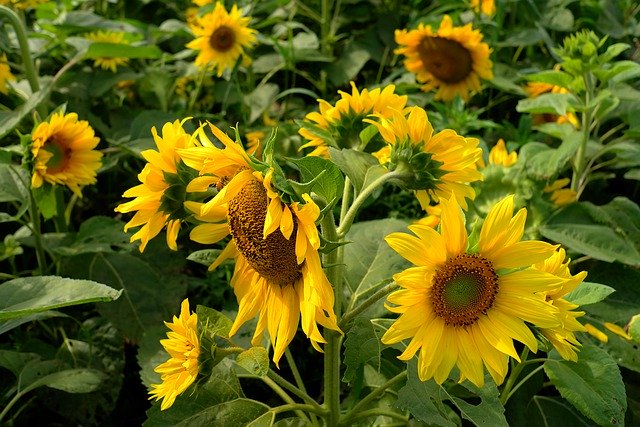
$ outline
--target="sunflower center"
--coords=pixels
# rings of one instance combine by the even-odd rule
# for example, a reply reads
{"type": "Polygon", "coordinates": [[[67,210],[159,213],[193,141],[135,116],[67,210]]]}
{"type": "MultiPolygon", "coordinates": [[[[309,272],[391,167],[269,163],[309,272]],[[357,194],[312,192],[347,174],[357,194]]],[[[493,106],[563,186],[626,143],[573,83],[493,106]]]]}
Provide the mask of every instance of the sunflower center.
{"type": "Polygon", "coordinates": [[[434,312],[445,321],[448,326],[467,326],[476,322],[480,315],[485,314],[492,306],[498,291],[498,276],[489,260],[476,254],[468,254],[464,253],[448,260],[445,264],[437,269],[434,276],[432,288],[432,297],[434,312]]]}
{"type": "Polygon", "coordinates": [[[294,221],[294,229],[290,239],[286,239],[279,229],[268,235],[266,239],[263,238],[263,231],[267,210],[268,197],[262,183],[256,180],[250,180],[242,189],[228,204],[228,217],[230,233],[234,239],[239,250],[253,269],[270,282],[282,287],[294,285],[302,276],[301,267],[297,262],[295,251],[295,240],[297,225],[294,221]]]}
{"type": "Polygon", "coordinates": [[[210,46],[215,50],[219,52],[225,52],[229,50],[233,47],[236,38],[235,33],[231,28],[223,25],[216,29],[211,35],[209,39],[210,46]]]}
{"type": "Polygon", "coordinates": [[[72,150],[67,146],[56,138],[53,136],[47,140],[43,149],[52,155],[47,162],[47,173],[55,174],[65,169],[70,160],[72,150]]]}
{"type": "Polygon", "coordinates": [[[425,37],[421,42],[418,48],[419,56],[426,70],[439,80],[448,84],[454,84],[463,81],[472,72],[472,58],[470,53],[466,48],[456,41],[439,37],[425,37]]]}

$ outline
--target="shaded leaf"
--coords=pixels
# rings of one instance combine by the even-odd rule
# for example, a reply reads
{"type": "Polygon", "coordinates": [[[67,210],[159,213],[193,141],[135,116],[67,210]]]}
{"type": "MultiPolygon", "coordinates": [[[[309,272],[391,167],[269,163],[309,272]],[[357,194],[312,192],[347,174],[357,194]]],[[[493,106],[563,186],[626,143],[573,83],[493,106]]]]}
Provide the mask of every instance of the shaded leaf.
{"type": "Polygon", "coordinates": [[[616,290],[606,285],[590,282],[583,282],[564,297],[566,300],[578,305],[583,306],[596,303],[602,301],[616,290]]]}
{"type": "Polygon", "coordinates": [[[344,362],[346,369],[342,379],[343,382],[352,382],[360,368],[369,362],[379,372],[380,369],[382,345],[379,336],[368,317],[361,316],[356,318],[346,335],[343,364],[344,362]]]}
{"type": "Polygon", "coordinates": [[[262,377],[267,375],[269,368],[269,359],[267,350],[263,347],[258,347],[254,346],[240,353],[236,358],[236,363],[251,374],[262,377]]]}

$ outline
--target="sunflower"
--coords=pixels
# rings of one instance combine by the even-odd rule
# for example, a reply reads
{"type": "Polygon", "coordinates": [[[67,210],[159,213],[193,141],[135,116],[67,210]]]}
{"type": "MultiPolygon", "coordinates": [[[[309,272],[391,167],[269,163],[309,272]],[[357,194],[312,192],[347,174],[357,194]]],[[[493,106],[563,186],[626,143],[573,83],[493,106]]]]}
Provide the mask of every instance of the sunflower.
{"type": "Polygon", "coordinates": [[[483,179],[482,175],[477,169],[477,163],[482,155],[478,140],[474,138],[466,138],[449,129],[444,130],[434,135],[434,130],[428,119],[426,111],[419,107],[410,107],[404,113],[397,110],[392,110],[392,117],[388,119],[380,115],[376,115],[377,121],[365,118],[365,121],[374,124],[388,145],[374,154],[382,164],[386,164],[391,168],[412,168],[414,173],[410,184],[424,209],[432,201],[436,203],[453,192],[459,205],[467,209],[466,198],[473,199],[476,195],[469,183],[483,179]]]}
{"type": "Polygon", "coordinates": [[[244,135],[247,141],[247,151],[251,154],[257,157],[260,157],[262,152],[262,143],[266,137],[265,132],[258,130],[248,132],[244,135]]]}
{"type": "Polygon", "coordinates": [[[45,181],[51,184],[62,184],[70,188],[78,197],[82,197],[80,186],[94,184],[97,180],[97,171],[101,166],[102,153],[95,149],[99,142],[88,122],[83,120],[79,121],[76,113],[54,113],[47,122],[40,123],[32,134],[32,142],[31,151],[33,158],[32,188],[40,188],[45,181]]]}
{"type": "Polygon", "coordinates": [[[471,0],[471,7],[475,12],[484,14],[488,16],[492,16],[495,14],[496,10],[495,0],[471,0]]]}
{"type": "Polygon", "coordinates": [[[505,167],[509,167],[513,165],[517,162],[517,153],[513,151],[509,153],[506,147],[505,142],[501,137],[494,147],[490,150],[489,157],[489,164],[500,165],[505,167]]]}
{"type": "MultiPolygon", "coordinates": [[[[574,128],[578,129],[580,126],[577,116],[572,112],[567,112],[563,115],[558,115],[549,113],[545,114],[533,114],[533,123],[536,125],[549,122],[555,122],[560,124],[565,123],[571,124],[574,128]]],[[[569,93],[569,91],[565,88],[547,83],[541,82],[528,82],[524,89],[525,89],[531,99],[535,98],[540,95],[547,93],[560,94],[569,93]]],[[[559,67],[555,67],[555,69],[559,69],[559,67]]]]}
{"type": "Polygon", "coordinates": [[[183,129],[184,120],[165,124],[161,130],[162,134],[158,135],[155,126],[151,130],[158,150],[145,150],[141,154],[147,162],[138,176],[140,184],[124,192],[123,197],[133,197],[133,200],[121,204],[114,208],[116,212],[126,213],[136,211],[135,215],[125,226],[125,231],[133,227],[143,226],[131,237],[131,241],[140,240],[139,251],[143,252],[148,242],[157,235],[166,226],[166,238],[167,244],[172,250],[177,250],[176,242],[181,223],[189,214],[183,204],[186,198],[186,186],[191,179],[196,176],[197,172],[189,169],[181,160],[177,150],[188,147],[194,137],[183,129]]]}
{"type": "Polygon", "coordinates": [[[565,280],[561,287],[550,291],[546,293],[546,299],[559,309],[559,318],[562,322],[559,326],[551,328],[541,328],[540,331],[550,342],[564,359],[568,360],[577,361],[576,349],[581,345],[575,337],[574,332],[579,331],[586,331],[585,327],[577,321],[577,317],[583,316],[585,313],[581,311],[577,312],[573,310],[579,306],[564,299],[567,294],[572,291],[583,281],[587,274],[584,271],[572,276],[568,267],[570,259],[565,261],[566,254],[564,249],[558,248],[550,257],[533,265],[535,269],[552,274],[565,280]]]}
{"type": "Polygon", "coordinates": [[[492,63],[489,57],[491,51],[488,45],[482,42],[483,37],[480,31],[472,29],[472,24],[468,24],[462,27],[454,27],[449,16],[445,15],[437,32],[433,31],[431,27],[420,24],[418,28],[410,31],[406,29],[395,31],[395,40],[400,47],[395,50],[396,54],[405,56],[404,66],[407,70],[416,74],[417,81],[424,84],[421,90],[428,91],[438,88],[435,98],[450,102],[457,94],[466,101],[469,97],[469,91],[480,91],[480,79],[489,80],[493,78],[492,63]]]}
{"type": "Polygon", "coordinates": [[[371,114],[376,114],[386,118],[392,114],[388,107],[398,110],[402,110],[406,106],[407,98],[406,94],[401,96],[394,93],[395,85],[388,85],[383,89],[377,88],[372,90],[364,89],[360,93],[353,81],[349,83],[353,89],[351,94],[342,91],[338,91],[341,97],[334,106],[324,100],[319,99],[319,112],[312,112],[306,115],[304,123],[299,131],[300,135],[310,140],[300,148],[314,147],[308,155],[328,157],[328,146],[334,146],[338,148],[344,148],[357,147],[361,145],[359,137],[360,133],[367,125],[362,120],[371,114]]]}
{"type": "Polygon", "coordinates": [[[197,38],[188,43],[186,47],[200,51],[195,60],[196,65],[204,67],[212,66],[215,72],[217,68],[217,76],[220,77],[225,70],[233,68],[239,58],[245,54],[245,50],[253,45],[256,41],[255,30],[247,27],[250,18],[242,16],[242,11],[234,4],[229,14],[221,2],[217,2],[212,12],[196,18],[196,24],[191,27],[197,38]]]}
{"type": "Polygon", "coordinates": [[[190,313],[188,298],[182,302],[179,317],[173,316],[173,322],[164,324],[172,331],[167,333],[167,338],[160,341],[162,345],[169,354],[170,358],[155,368],[155,372],[161,375],[162,384],[152,384],[149,399],[162,399],[161,411],[171,407],[178,395],[182,394],[196,379],[199,371],[198,358],[200,354],[200,344],[197,329],[197,314],[190,313]]]}
{"type": "Polygon", "coordinates": [[[533,351],[537,351],[537,341],[528,324],[541,328],[555,328],[561,325],[556,307],[546,300],[545,293],[554,291],[564,283],[564,279],[531,267],[535,263],[549,258],[555,250],[554,245],[539,241],[522,241],[527,211],[523,208],[513,216],[514,196],[508,196],[494,206],[484,221],[477,243],[469,242],[462,213],[455,197],[441,200],[442,215],[439,232],[429,227],[414,225],[408,226],[415,236],[404,233],[393,233],[386,237],[387,244],[416,266],[394,275],[394,280],[403,288],[389,295],[387,309],[400,315],[381,339],[384,344],[394,344],[411,337],[410,342],[398,359],[409,360],[420,350],[418,358],[418,376],[423,381],[433,378],[440,384],[447,379],[454,366],[458,367],[461,381],[466,378],[481,388],[484,382],[483,364],[497,384],[502,383],[508,371],[508,355],[520,361],[513,340],[520,341],[533,351]]]}
{"type": "Polygon", "coordinates": [[[555,180],[552,184],[546,185],[543,189],[543,193],[551,193],[550,196],[551,201],[557,206],[559,207],[567,205],[573,203],[577,200],[577,192],[569,188],[565,188],[570,182],[570,178],[563,178],[555,180]]]}
{"type": "MultiPolygon", "coordinates": [[[[126,33],[122,32],[106,31],[101,30],[90,33],[85,36],[88,40],[98,43],[106,43],[128,45],[129,43],[125,38],[126,33]]],[[[118,66],[126,65],[128,63],[129,59],[125,57],[98,57],[94,59],[94,67],[100,67],[106,70],[110,70],[115,73],[118,66]]]]}
{"type": "Polygon", "coordinates": [[[236,264],[231,282],[239,304],[238,313],[229,334],[233,336],[244,323],[258,315],[258,320],[252,343],[259,346],[266,328],[274,351],[273,360],[277,364],[296,332],[299,322],[314,348],[321,351],[320,344],[326,342],[319,330],[318,325],[338,331],[337,320],[333,310],[334,299],[333,290],[323,271],[318,252],[320,240],[315,223],[321,211],[306,193],[300,202],[285,203],[272,186],[273,169],[268,169],[265,175],[254,169],[254,163],[241,145],[233,141],[217,127],[209,124],[211,130],[224,148],[217,148],[204,133],[200,133],[201,146],[179,151],[186,164],[199,171],[201,176],[193,180],[187,191],[206,191],[212,183],[220,190],[212,199],[204,203],[188,203],[187,208],[198,213],[195,218],[206,223],[194,227],[190,235],[192,240],[205,244],[214,244],[230,234],[232,238],[210,268],[215,269],[224,259],[235,258],[236,264]]]}
{"type": "Polygon", "coordinates": [[[16,9],[21,10],[31,9],[36,7],[40,4],[46,3],[49,0],[0,0],[0,5],[10,6],[16,9]]]}
{"type": "Polygon", "coordinates": [[[11,72],[11,70],[5,53],[0,55],[0,93],[8,94],[8,81],[14,81],[16,80],[15,76],[11,72]]]}

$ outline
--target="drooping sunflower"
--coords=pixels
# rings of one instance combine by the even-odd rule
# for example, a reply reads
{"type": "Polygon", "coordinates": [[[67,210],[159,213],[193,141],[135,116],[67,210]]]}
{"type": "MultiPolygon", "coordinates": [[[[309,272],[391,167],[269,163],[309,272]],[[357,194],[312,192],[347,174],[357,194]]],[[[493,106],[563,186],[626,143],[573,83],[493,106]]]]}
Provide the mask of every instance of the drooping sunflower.
{"type": "Polygon", "coordinates": [[[492,16],[495,14],[496,10],[495,0],[471,0],[471,8],[478,13],[481,13],[488,16],[492,16]]]}
{"type": "Polygon", "coordinates": [[[576,319],[585,314],[583,311],[572,311],[579,306],[564,299],[564,297],[582,283],[588,272],[583,271],[573,276],[568,268],[570,259],[565,260],[566,254],[564,249],[558,248],[550,257],[533,265],[534,268],[554,275],[565,280],[561,287],[546,292],[546,299],[559,309],[558,314],[561,324],[556,327],[550,328],[541,328],[540,331],[550,342],[564,359],[568,360],[577,361],[577,355],[576,351],[580,345],[573,332],[580,331],[586,331],[585,327],[576,319]]]}
{"type": "Polygon", "coordinates": [[[412,170],[413,175],[410,180],[410,189],[414,190],[423,208],[429,205],[431,201],[438,203],[442,198],[446,198],[453,192],[459,205],[467,209],[466,199],[472,199],[476,196],[474,190],[468,183],[481,180],[483,175],[477,170],[477,163],[482,155],[478,140],[474,138],[465,138],[449,128],[434,135],[434,130],[428,119],[426,111],[419,107],[410,107],[404,112],[391,109],[391,119],[376,114],[377,121],[365,118],[365,121],[375,125],[388,145],[374,154],[380,162],[393,169],[403,168],[412,170]]]}
{"type": "Polygon", "coordinates": [[[395,40],[400,47],[395,50],[396,54],[405,56],[404,65],[407,70],[416,74],[417,81],[423,83],[422,90],[427,91],[438,89],[435,98],[450,102],[458,94],[462,99],[467,100],[471,91],[479,91],[481,87],[480,79],[489,80],[493,79],[492,62],[489,57],[491,51],[488,45],[482,41],[483,35],[479,30],[473,30],[471,23],[461,27],[454,27],[450,17],[445,15],[437,31],[433,31],[431,26],[420,24],[417,29],[411,30],[404,29],[395,31],[395,40]]]}
{"type": "Polygon", "coordinates": [[[189,203],[188,208],[199,213],[195,218],[206,223],[194,227],[190,236],[192,240],[205,244],[214,244],[230,234],[232,238],[209,269],[214,269],[225,259],[234,258],[236,263],[233,277],[231,281],[239,306],[237,315],[229,335],[233,336],[246,321],[259,316],[252,343],[259,346],[266,329],[274,351],[273,360],[277,364],[296,332],[299,322],[314,348],[321,351],[320,344],[326,342],[319,330],[318,325],[338,331],[337,320],[333,310],[334,299],[333,290],[324,273],[318,252],[320,241],[315,223],[321,211],[310,197],[304,193],[302,201],[284,202],[272,184],[273,170],[269,169],[264,175],[253,167],[253,162],[240,144],[233,141],[217,127],[209,124],[211,131],[225,148],[217,148],[202,131],[200,135],[201,146],[179,151],[186,164],[200,172],[201,176],[193,180],[186,190],[203,192],[213,184],[220,190],[212,199],[202,204],[189,203]]]}
{"type": "Polygon", "coordinates": [[[246,54],[245,50],[251,47],[256,41],[256,30],[248,27],[250,17],[242,17],[242,10],[234,4],[229,13],[221,2],[217,2],[212,12],[196,18],[196,24],[190,27],[197,38],[187,44],[188,48],[199,51],[195,61],[196,66],[207,67],[211,65],[219,78],[225,70],[233,68],[239,58],[246,54]]]}
{"type": "Polygon", "coordinates": [[[423,381],[433,378],[440,384],[447,379],[454,366],[458,367],[461,382],[464,378],[481,387],[484,382],[484,366],[498,385],[502,383],[508,371],[508,356],[520,360],[514,346],[514,340],[521,342],[533,351],[537,351],[537,341],[528,324],[541,328],[558,328],[561,324],[558,315],[558,308],[546,300],[545,294],[559,288],[565,280],[555,275],[533,268],[533,264],[549,258],[556,249],[552,244],[539,241],[522,241],[527,211],[523,208],[513,215],[514,197],[509,195],[494,206],[484,221],[477,243],[469,242],[462,213],[455,197],[441,200],[442,215],[439,232],[430,227],[414,225],[408,227],[416,236],[405,233],[393,233],[386,237],[387,244],[416,266],[394,275],[394,280],[403,288],[389,295],[387,309],[400,315],[381,339],[384,344],[391,344],[410,339],[409,344],[400,356],[400,360],[410,360],[418,351],[418,376],[423,381]]]}
{"type": "Polygon", "coordinates": [[[166,241],[170,249],[177,250],[177,238],[181,223],[190,213],[185,209],[184,204],[186,197],[186,187],[190,180],[197,175],[197,171],[192,170],[182,162],[177,150],[188,147],[194,137],[183,129],[184,120],[165,124],[159,136],[154,126],[152,132],[158,150],[150,149],[140,153],[147,162],[138,176],[140,184],[125,191],[122,197],[135,198],[117,206],[114,211],[122,213],[137,212],[125,226],[125,231],[134,227],[142,226],[131,238],[131,242],[141,240],[139,251],[143,252],[148,242],[157,235],[166,225],[166,241]]]}
{"type": "Polygon", "coordinates": [[[12,73],[5,53],[0,55],[0,93],[8,94],[8,81],[15,81],[16,77],[12,73]]]}
{"type": "Polygon", "coordinates": [[[82,186],[93,184],[97,181],[97,171],[101,166],[102,153],[95,149],[100,141],[87,121],[79,120],[76,113],[64,114],[59,112],[53,114],[48,121],[40,123],[32,133],[32,142],[31,151],[33,158],[33,171],[31,183],[33,188],[39,188],[46,182],[54,185],[59,184],[69,187],[78,197],[82,197],[81,190],[82,186]]]}
{"type": "Polygon", "coordinates": [[[352,94],[342,91],[338,91],[341,97],[334,106],[324,100],[319,99],[319,111],[306,114],[304,123],[299,131],[300,135],[309,140],[301,149],[309,147],[314,148],[308,155],[328,157],[328,147],[333,146],[337,148],[359,148],[360,142],[359,135],[366,125],[363,121],[369,114],[376,114],[386,118],[392,114],[390,108],[402,111],[407,101],[407,96],[394,94],[395,86],[389,85],[383,88],[376,88],[370,91],[365,88],[360,92],[353,81],[351,82],[352,94]],[[306,123],[313,126],[305,126],[306,123]]]}
{"type": "MultiPolygon", "coordinates": [[[[99,30],[88,34],[84,37],[93,42],[118,44],[128,45],[129,43],[125,37],[126,33],[113,31],[99,30]]],[[[125,57],[98,57],[94,59],[94,67],[100,67],[106,70],[110,70],[115,73],[118,66],[126,65],[128,63],[129,59],[125,57]]]]}
{"type": "Polygon", "coordinates": [[[162,400],[161,411],[171,407],[178,395],[182,394],[196,379],[199,372],[199,365],[198,358],[200,354],[200,342],[197,331],[197,313],[190,313],[188,298],[181,303],[181,309],[179,317],[173,316],[173,322],[164,324],[172,331],[167,333],[167,338],[160,341],[164,348],[169,353],[170,358],[155,368],[155,372],[161,375],[162,384],[151,384],[150,399],[162,400]]]}

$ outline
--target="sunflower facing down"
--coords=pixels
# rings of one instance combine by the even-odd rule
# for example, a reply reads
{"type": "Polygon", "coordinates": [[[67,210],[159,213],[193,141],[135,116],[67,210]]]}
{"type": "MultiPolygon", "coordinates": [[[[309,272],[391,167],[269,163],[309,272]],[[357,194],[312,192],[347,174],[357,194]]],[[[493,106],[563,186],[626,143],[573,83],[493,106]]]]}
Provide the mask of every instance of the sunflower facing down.
{"type": "MultiPolygon", "coordinates": [[[[92,42],[101,43],[121,44],[125,45],[129,44],[125,37],[126,33],[122,32],[106,31],[100,30],[87,34],[86,38],[92,42]]],[[[125,57],[98,57],[94,59],[94,67],[100,67],[106,70],[110,70],[115,73],[118,66],[126,65],[128,63],[129,59],[125,57]]]]}
{"type": "Polygon", "coordinates": [[[152,132],[158,150],[145,150],[141,154],[147,162],[138,176],[140,184],[125,191],[122,197],[135,198],[114,208],[116,212],[126,213],[135,211],[135,214],[125,226],[125,231],[134,227],[143,226],[131,237],[131,241],[140,240],[139,251],[143,252],[148,242],[157,235],[166,226],[166,241],[170,249],[177,250],[176,242],[181,222],[189,215],[183,205],[185,198],[185,188],[190,179],[197,175],[196,171],[190,170],[181,161],[176,149],[187,148],[194,137],[183,130],[185,120],[165,124],[159,136],[154,126],[152,132]]]}
{"type": "Polygon", "coordinates": [[[442,214],[439,233],[429,226],[412,225],[408,228],[416,235],[393,233],[386,237],[387,244],[416,266],[394,275],[394,280],[403,288],[389,295],[387,309],[400,315],[381,339],[384,344],[393,344],[409,338],[410,342],[399,358],[406,361],[418,353],[418,376],[423,381],[433,378],[440,384],[447,379],[454,365],[460,370],[460,381],[468,379],[480,388],[484,383],[484,366],[497,384],[502,383],[508,371],[508,356],[520,360],[513,341],[520,341],[533,351],[537,351],[537,341],[528,324],[541,328],[557,328],[561,326],[558,308],[546,300],[545,295],[561,287],[566,279],[531,267],[535,263],[548,259],[555,251],[554,245],[539,241],[522,241],[527,210],[522,209],[513,216],[514,196],[508,196],[493,207],[484,221],[477,244],[469,243],[462,213],[455,197],[441,199],[442,214]]]}
{"type": "Polygon", "coordinates": [[[219,78],[225,70],[233,68],[239,57],[245,54],[245,50],[251,47],[256,41],[255,30],[247,27],[251,18],[242,17],[242,11],[234,4],[230,12],[226,11],[223,3],[217,2],[213,11],[201,17],[197,17],[195,25],[191,26],[192,31],[196,35],[196,39],[188,43],[186,47],[199,51],[195,61],[196,66],[207,67],[211,65],[219,78]]]}
{"type": "Polygon", "coordinates": [[[238,313],[229,335],[233,336],[245,322],[258,315],[258,321],[252,343],[260,346],[263,334],[267,332],[274,350],[273,360],[277,364],[296,332],[299,323],[314,347],[321,352],[320,344],[326,342],[319,330],[318,325],[338,331],[337,320],[333,310],[334,299],[333,290],[323,271],[318,252],[320,241],[315,223],[321,211],[310,197],[304,193],[302,202],[284,203],[272,185],[273,170],[269,169],[264,176],[253,168],[251,160],[240,144],[236,143],[217,127],[209,124],[211,131],[225,148],[217,148],[202,131],[200,135],[201,146],[179,151],[186,164],[200,171],[201,176],[193,180],[187,191],[205,191],[213,183],[220,190],[214,198],[202,204],[188,202],[187,207],[197,213],[196,219],[206,222],[192,229],[191,239],[202,244],[214,244],[230,234],[232,238],[209,270],[215,269],[224,259],[235,258],[235,270],[231,282],[239,304],[238,313]]]}
{"type": "Polygon", "coordinates": [[[473,30],[471,23],[461,27],[454,27],[450,17],[445,15],[437,31],[433,31],[431,27],[420,24],[418,28],[410,31],[406,29],[395,31],[395,40],[400,47],[395,50],[396,54],[405,56],[404,66],[407,70],[416,74],[417,81],[424,84],[421,90],[426,91],[439,89],[434,98],[450,101],[458,94],[462,99],[467,100],[471,91],[480,91],[480,79],[491,80],[493,77],[492,62],[489,58],[491,50],[487,44],[482,42],[483,34],[478,30],[473,30]]]}
{"type": "Polygon", "coordinates": [[[390,109],[402,110],[405,106],[407,101],[407,95],[400,96],[394,93],[395,85],[387,85],[384,89],[378,88],[372,90],[364,89],[360,92],[353,81],[349,83],[353,89],[351,94],[342,91],[338,91],[341,97],[334,106],[324,100],[319,99],[319,112],[311,112],[305,116],[305,122],[316,126],[317,130],[312,127],[301,127],[299,134],[310,141],[300,148],[314,148],[308,155],[328,157],[328,146],[334,146],[338,148],[359,148],[360,142],[359,135],[366,125],[363,121],[369,114],[376,114],[386,118],[392,114],[390,109]],[[332,136],[329,140],[326,135],[327,132],[332,136]]]}
{"type": "Polygon", "coordinates": [[[47,122],[43,122],[38,125],[32,134],[32,142],[31,151],[34,163],[31,183],[33,188],[39,188],[46,182],[54,185],[61,184],[70,188],[78,197],[82,197],[80,187],[96,183],[97,170],[101,167],[102,153],[96,150],[99,140],[87,121],[79,120],[77,113],[54,113],[47,122]]]}
{"type": "Polygon", "coordinates": [[[366,119],[364,120],[374,124],[388,145],[374,154],[380,162],[393,169],[410,168],[413,174],[410,180],[410,188],[414,190],[424,210],[432,201],[436,203],[453,192],[459,205],[467,209],[466,199],[474,199],[475,193],[469,183],[483,179],[482,175],[477,169],[477,164],[482,155],[478,140],[474,138],[466,138],[449,129],[444,130],[434,135],[434,130],[429,121],[425,110],[419,107],[410,107],[404,112],[393,110],[391,119],[376,115],[377,121],[366,119]]]}
{"type": "Polygon", "coordinates": [[[197,314],[190,313],[188,298],[182,302],[179,317],[174,316],[172,324],[165,321],[165,325],[172,331],[167,333],[167,338],[160,341],[163,346],[170,356],[168,360],[156,367],[154,371],[161,375],[162,384],[151,384],[150,399],[162,399],[161,410],[165,410],[174,404],[176,397],[182,393],[196,380],[199,370],[198,358],[200,354],[200,344],[197,329],[197,314]]]}

